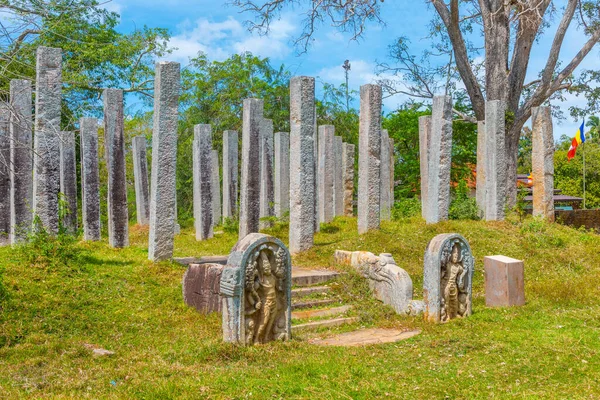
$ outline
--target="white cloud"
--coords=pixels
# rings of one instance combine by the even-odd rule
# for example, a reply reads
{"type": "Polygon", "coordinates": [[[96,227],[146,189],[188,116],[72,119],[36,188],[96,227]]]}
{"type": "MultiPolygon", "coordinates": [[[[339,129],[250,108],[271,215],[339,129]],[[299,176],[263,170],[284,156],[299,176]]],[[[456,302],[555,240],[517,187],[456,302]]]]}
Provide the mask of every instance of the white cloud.
{"type": "Polygon", "coordinates": [[[122,10],[126,7],[122,4],[114,0],[108,0],[102,4],[101,5],[103,8],[110,12],[114,12],[119,14],[120,16],[122,12],[122,10]]]}
{"type": "Polygon", "coordinates": [[[271,23],[269,34],[265,36],[254,35],[246,38],[234,44],[233,48],[239,53],[248,51],[254,54],[272,58],[285,58],[291,51],[289,42],[296,27],[288,19],[282,19],[271,23]]]}

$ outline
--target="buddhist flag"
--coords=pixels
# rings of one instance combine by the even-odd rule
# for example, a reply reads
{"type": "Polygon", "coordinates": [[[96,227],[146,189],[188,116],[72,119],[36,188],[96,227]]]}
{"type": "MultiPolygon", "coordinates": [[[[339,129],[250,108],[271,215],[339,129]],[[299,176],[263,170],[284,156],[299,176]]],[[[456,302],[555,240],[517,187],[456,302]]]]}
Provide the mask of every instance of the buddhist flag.
{"type": "Polygon", "coordinates": [[[568,161],[575,157],[576,150],[579,144],[581,144],[585,142],[584,126],[584,122],[582,122],[582,123],[576,134],[572,139],[572,143],[567,154],[568,161]]]}

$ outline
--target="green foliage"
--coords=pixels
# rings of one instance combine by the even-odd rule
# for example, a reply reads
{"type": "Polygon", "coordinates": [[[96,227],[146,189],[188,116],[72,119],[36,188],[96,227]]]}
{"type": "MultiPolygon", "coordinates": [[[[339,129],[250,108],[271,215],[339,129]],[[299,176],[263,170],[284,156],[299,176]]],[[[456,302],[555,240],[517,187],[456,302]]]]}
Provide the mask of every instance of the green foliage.
{"type": "Polygon", "coordinates": [[[401,198],[395,201],[394,206],[392,209],[392,220],[398,220],[405,219],[415,217],[421,215],[421,201],[416,197],[410,197],[406,198],[401,198]]]}
{"type": "Polygon", "coordinates": [[[520,228],[521,234],[524,234],[526,240],[534,246],[541,249],[548,248],[560,248],[566,246],[566,241],[561,236],[555,235],[551,224],[541,217],[530,217],[525,220],[520,228]]]}
{"type": "Polygon", "coordinates": [[[519,141],[517,163],[517,173],[524,174],[528,174],[532,172],[532,131],[529,127],[524,127],[521,132],[521,135],[519,141]]]}
{"type": "Polygon", "coordinates": [[[0,266],[0,314],[1,314],[6,303],[9,298],[9,293],[4,284],[4,278],[5,268],[2,266],[0,266]]]}
{"type": "Polygon", "coordinates": [[[454,196],[449,208],[449,219],[456,220],[480,220],[480,211],[477,205],[475,198],[469,196],[469,190],[464,180],[460,180],[456,188],[454,196]]]}
{"type": "Polygon", "coordinates": [[[575,157],[569,161],[567,159],[567,153],[570,142],[570,138],[564,137],[557,146],[557,150],[554,155],[554,178],[555,188],[560,189],[562,194],[579,197],[583,197],[583,153],[585,149],[586,161],[586,208],[595,208],[600,207],[600,144],[592,142],[587,142],[578,147],[575,157]]]}
{"type": "Polygon", "coordinates": [[[223,225],[223,230],[224,232],[233,234],[237,234],[239,230],[239,221],[237,218],[233,218],[227,217],[228,218],[224,218],[223,225]]]}
{"type": "MultiPolygon", "coordinates": [[[[335,125],[335,136],[341,136],[344,142],[358,145],[359,114],[356,109],[346,107],[346,87],[344,83],[338,87],[322,81],[323,89],[323,95],[322,99],[316,101],[317,113],[317,125],[335,125]]],[[[352,90],[348,92],[348,99],[350,102],[354,101],[357,92],[352,90]]]]}

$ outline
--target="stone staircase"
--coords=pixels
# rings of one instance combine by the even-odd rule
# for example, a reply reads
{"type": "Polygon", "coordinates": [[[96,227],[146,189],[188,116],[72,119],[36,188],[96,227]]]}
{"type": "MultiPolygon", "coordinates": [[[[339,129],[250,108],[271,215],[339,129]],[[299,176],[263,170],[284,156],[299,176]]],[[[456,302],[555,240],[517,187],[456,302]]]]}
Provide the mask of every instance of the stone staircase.
{"type": "Polygon", "coordinates": [[[352,305],[343,305],[338,297],[332,293],[330,285],[340,274],[334,271],[312,270],[294,267],[292,271],[292,333],[306,331],[323,329],[358,322],[358,317],[347,316],[352,309],[352,305]]]}

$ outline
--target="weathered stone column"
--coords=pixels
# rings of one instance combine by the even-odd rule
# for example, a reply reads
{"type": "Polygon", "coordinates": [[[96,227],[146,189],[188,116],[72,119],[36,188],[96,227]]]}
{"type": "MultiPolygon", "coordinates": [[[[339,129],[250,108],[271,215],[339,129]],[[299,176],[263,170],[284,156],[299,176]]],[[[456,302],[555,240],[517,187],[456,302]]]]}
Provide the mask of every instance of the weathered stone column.
{"type": "Polygon", "coordinates": [[[147,142],[145,136],[137,136],[132,139],[132,152],[134,172],[134,178],[136,201],[136,209],[137,223],[140,225],[148,225],[149,219],[149,190],[148,175],[147,152],[147,142]]]}
{"type": "Polygon", "coordinates": [[[212,134],[211,125],[207,124],[202,124],[194,126],[193,159],[193,181],[194,203],[194,214],[196,234],[196,240],[204,240],[213,237],[213,220],[214,216],[213,203],[213,175],[212,170],[213,166],[212,155],[212,134]]]}
{"type": "Polygon", "coordinates": [[[64,218],[62,222],[66,230],[71,233],[76,233],[78,228],[78,210],[77,187],[76,157],[75,140],[74,132],[70,131],[61,132],[60,153],[60,189],[65,198],[67,207],[64,218]]]}
{"type": "Polygon", "coordinates": [[[221,225],[221,209],[220,178],[218,150],[211,150],[211,191],[212,199],[213,221],[213,226],[221,225]]]}
{"type": "Polygon", "coordinates": [[[334,181],[333,198],[334,206],[333,215],[338,216],[343,215],[344,211],[343,195],[344,191],[343,186],[343,140],[341,136],[334,136],[333,143],[334,171],[334,181]]]}
{"type": "Polygon", "coordinates": [[[264,105],[263,100],[257,99],[244,99],[243,105],[242,157],[240,195],[239,228],[239,238],[241,239],[248,235],[259,231],[260,205],[260,192],[261,188],[260,179],[260,148],[261,132],[260,125],[263,118],[263,111],[264,105]]]}
{"type": "Polygon", "coordinates": [[[381,155],[380,172],[381,176],[380,197],[380,210],[381,220],[391,220],[390,187],[390,160],[389,135],[387,129],[382,129],[381,142],[381,155]]]}
{"type": "Polygon", "coordinates": [[[51,234],[57,234],[59,225],[58,204],[58,197],[60,189],[60,178],[59,165],[60,151],[59,147],[60,139],[61,105],[62,77],[62,50],[58,48],[52,48],[40,46],[37,50],[36,65],[35,129],[34,142],[33,206],[33,214],[40,218],[41,226],[51,234]]]}
{"type": "Polygon", "coordinates": [[[344,212],[344,216],[353,216],[353,203],[354,181],[355,150],[355,145],[353,144],[343,143],[343,170],[344,212]]]}
{"type": "Polygon", "coordinates": [[[428,167],[428,198],[425,219],[427,223],[438,223],[436,222],[447,220],[450,202],[450,182],[452,139],[452,100],[450,96],[436,96],[433,100],[431,127],[431,135],[429,144],[428,167]]]}
{"type": "Polygon", "coordinates": [[[150,211],[150,224],[148,256],[150,260],[162,260],[171,258],[173,254],[173,246],[176,210],[176,175],[178,112],[180,85],[180,64],[175,62],[160,62],[156,64],[154,91],[154,116],[152,146],[151,192],[150,211]]]}
{"type": "Polygon", "coordinates": [[[289,235],[290,253],[296,253],[307,250],[312,247],[314,238],[316,209],[315,177],[315,105],[314,101],[315,89],[315,81],[313,77],[299,76],[291,78],[290,83],[290,213],[289,235]]]}
{"type": "Polygon", "coordinates": [[[533,107],[532,112],[532,167],[533,189],[533,216],[541,216],[549,221],[554,221],[555,217],[553,196],[554,190],[554,146],[553,129],[551,111],[550,107],[533,107]]]}
{"type": "MultiPolygon", "coordinates": [[[[260,174],[261,178],[260,205],[260,218],[270,217],[274,216],[274,185],[273,164],[274,160],[273,137],[273,121],[269,119],[263,119],[261,123],[261,160],[260,164],[261,168],[260,174]]],[[[271,226],[270,221],[260,221],[259,225],[261,229],[271,226]]]]}
{"type": "Polygon", "coordinates": [[[32,177],[33,166],[32,135],[33,126],[32,117],[32,89],[30,80],[10,80],[10,101],[11,105],[10,128],[10,163],[11,167],[10,174],[10,224],[11,228],[10,237],[11,245],[26,239],[32,223],[32,208],[33,204],[32,195],[33,182],[32,177]]]}
{"type": "Polygon", "coordinates": [[[290,200],[289,194],[290,178],[290,157],[289,153],[290,145],[290,138],[288,132],[277,132],[274,137],[275,145],[275,177],[274,190],[275,198],[274,207],[275,215],[279,218],[283,217],[289,210],[290,200]]]}
{"type": "MultiPolygon", "coordinates": [[[[395,203],[395,145],[394,140],[390,138],[389,140],[390,152],[390,203],[391,211],[394,207],[395,203]]],[[[392,211],[390,213],[392,216],[392,211]]]]}
{"type": "Polygon", "coordinates": [[[11,112],[9,103],[0,102],[0,245],[4,245],[9,244],[10,226],[10,168],[10,116],[11,112]]]}
{"type": "Polygon", "coordinates": [[[315,196],[314,197],[314,232],[320,232],[319,214],[318,216],[319,204],[319,182],[317,178],[318,164],[318,142],[319,144],[318,135],[317,115],[316,106],[316,102],[314,105],[313,144],[313,149],[314,153],[313,157],[314,165],[314,174],[313,176],[314,180],[313,184],[315,196]]]}
{"type": "Polygon", "coordinates": [[[98,121],[94,118],[80,118],[80,143],[81,165],[82,205],[82,222],[84,233],[84,240],[93,241],[98,241],[101,237],[100,214],[100,198],[98,158],[98,121]]]}
{"type": "Polygon", "coordinates": [[[380,165],[381,159],[381,123],[382,93],[381,86],[369,84],[360,87],[360,112],[359,135],[359,166],[358,189],[358,233],[363,234],[370,230],[380,228],[380,197],[381,175],[380,165]]]}
{"type": "Polygon", "coordinates": [[[319,142],[318,151],[318,170],[317,174],[318,200],[318,207],[319,223],[328,223],[333,220],[335,208],[334,200],[335,159],[333,146],[335,129],[334,125],[323,125],[318,127],[319,142]]]}
{"type": "Polygon", "coordinates": [[[105,154],[108,177],[107,183],[108,191],[107,200],[109,244],[113,247],[121,248],[129,245],[128,232],[128,214],[127,191],[125,151],[123,101],[123,91],[119,89],[105,89],[103,93],[104,105],[104,116],[105,154]]]}
{"type": "Polygon", "coordinates": [[[422,217],[424,220],[427,213],[428,189],[428,179],[429,153],[431,134],[431,116],[420,116],[418,120],[419,128],[419,142],[420,164],[421,202],[421,211],[422,217]]]}
{"type": "Polygon", "coordinates": [[[485,143],[486,148],[485,155],[487,157],[485,177],[486,181],[485,216],[485,220],[503,220],[505,216],[507,174],[505,142],[505,118],[506,102],[499,100],[486,101],[485,118],[485,130],[486,134],[485,143]]]}
{"type": "Polygon", "coordinates": [[[485,210],[486,188],[486,167],[485,167],[487,158],[485,153],[486,151],[486,146],[485,121],[478,121],[477,126],[477,155],[476,178],[476,201],[480,212],[480,216],[484,218],[485,210]]]}
{"type": "Polygon", "coordinates": [[[235,218],[238,214],[238,134],[236,131],[226,130],[223,135],[223,218],[235,218]]]}

